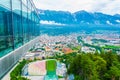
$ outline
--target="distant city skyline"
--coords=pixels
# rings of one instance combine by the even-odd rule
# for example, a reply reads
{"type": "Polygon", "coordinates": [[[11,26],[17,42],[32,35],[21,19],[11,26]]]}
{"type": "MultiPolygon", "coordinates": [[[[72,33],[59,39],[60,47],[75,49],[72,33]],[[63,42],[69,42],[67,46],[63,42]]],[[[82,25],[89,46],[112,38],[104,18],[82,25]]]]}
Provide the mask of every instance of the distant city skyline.
{"type": "Polygon", "coordinates": [[[47,10],[45,9],[51,10],[55,10],[60,11],[58,10],[63,11],[68,11],[73,13],[77,11],[84,10],[90,12],[102,12],[102,13],[114,15],[115,14],[120,14],[120,0],[98,0],[100,1],[96,0],[34,0],[34,2],[37,8],[47,10]]]}

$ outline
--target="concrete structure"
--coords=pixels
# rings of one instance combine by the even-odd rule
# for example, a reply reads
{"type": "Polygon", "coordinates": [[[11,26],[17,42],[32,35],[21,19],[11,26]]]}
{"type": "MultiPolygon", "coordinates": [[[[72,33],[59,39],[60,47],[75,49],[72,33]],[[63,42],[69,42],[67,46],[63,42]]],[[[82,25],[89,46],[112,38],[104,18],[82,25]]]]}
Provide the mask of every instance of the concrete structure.
{"type": "Polygon", "coordinates": [[[1,58],[0,59],[0,79],[13,67],[24,54],[25,53],[33,46],[34,46],[35,43],[39,41],[39,37],[38,37],[33,40],[29,42],[15,50],[6,55],[1,58]]]}

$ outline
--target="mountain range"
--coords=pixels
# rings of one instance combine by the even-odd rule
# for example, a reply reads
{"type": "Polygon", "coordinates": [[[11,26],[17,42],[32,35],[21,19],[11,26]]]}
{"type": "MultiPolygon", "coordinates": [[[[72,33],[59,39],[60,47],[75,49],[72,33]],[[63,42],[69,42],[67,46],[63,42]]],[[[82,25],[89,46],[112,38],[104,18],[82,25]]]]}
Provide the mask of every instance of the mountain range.
{"type": "Polygon", "coordinates": [[[39,9],[38,11],[40,18],[41,21],[54,21],[55,23],[68,24],[99,24],[97,25],[101,24],[116,25],[120,25],[120,14],[111,15],[105,14],[98,12],[93,13],[89,12],[83,10],[75,12],[76,13],[72,13],[65,11],[61,11],[47,10],[43,10],[39,9]]]}

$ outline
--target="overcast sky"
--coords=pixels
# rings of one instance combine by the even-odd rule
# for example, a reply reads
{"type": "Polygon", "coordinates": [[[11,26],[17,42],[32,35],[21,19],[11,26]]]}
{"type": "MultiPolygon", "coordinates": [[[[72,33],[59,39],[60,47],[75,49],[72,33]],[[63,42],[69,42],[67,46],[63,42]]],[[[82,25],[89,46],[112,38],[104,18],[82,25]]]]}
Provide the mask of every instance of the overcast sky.
{"type": "Polygon", "coordinates": [[[119,13],[120,15],[120,0],[33,0],[37,8],[41,9],[58,10],[56,11],[60,10],[65,11],[69,11],[73,13],[74,12],[81,10],[85,10],[91,12],[102,12],[108,14],[113,14],[111,15],[116,14],[118,14],[119,13]]]}

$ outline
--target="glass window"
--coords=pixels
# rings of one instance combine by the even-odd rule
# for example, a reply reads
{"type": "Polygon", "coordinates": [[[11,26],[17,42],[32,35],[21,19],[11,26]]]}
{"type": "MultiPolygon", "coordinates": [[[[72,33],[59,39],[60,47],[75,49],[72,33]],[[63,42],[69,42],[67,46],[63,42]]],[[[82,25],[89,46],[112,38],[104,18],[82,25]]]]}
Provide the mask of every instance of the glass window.
{"type": "Polygon", "coordinates": [[[13,50],[13,38],[12,33],[13,35],[12,28],[12,24],[11,26],[12,21],[11,23],[11,17],[12,15],[10,9],[10,0],[0,0],[0,57],[1,57],[13,50]]]}
{"type": "Polygon", "coordinates": [[[29,32],[28,19],[28,12],[27,8],[23,3],[22,8],[22,15],[23,15],[22,19],[23,27],[23,31],[24,43],[28,42],[29,40],[29,32]]]}
{"type": "Polygon", "coordinates": [[[22,23],[21,18],[22,20],[22,16],[21,13],[22,15],[21,10],[21,4],[20,0],[16,0],[12,1],[12,3],[13,15],[13,19],[14,33],[14,44],[15,48],[17,48],[22,45],[23,41],[23,32],[22,23]]]}
{"type": "Polygon", "coordinates": [[[0,0],[0,6],[5,8],[6,9],[10,9],[10,0],[0,0]]]}
{"type": "Polygon", "coordinates": [[[27,0],[22,0],[22,3],[26,5],[27,7],[27,0]]]}
{"type": "Polygon", "coordinates": [[[38,35],[39,30],[37,26],[37,20],[39,23],[39,20],[37,16],[36,16],[37,14],[35,12],[35,7],[34,9],[32,2],[31,4],[30,0],[0,0],[0,57],[1,57],[8,53],[14,49],[18,48],[19,47],[24,43],[28,42],[30,39],[34,39],[34,37],[38,35]],[[10,5],[10,1],[12,1],[12,4],[11,3],[10,5]],[[11,9],[11,5],[12,5],[12,12],[11,9]]]}
{"type": "Polygon", "coordinates": [[[29,36],[30,40],[33,39],[32,36],[32,29],[33,31],[32,26],[32,15],[31,14],[32,10],[32,6],[29,0],[28,1],[28,20],[29,32],[29,36]]]}

